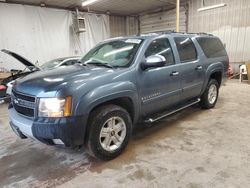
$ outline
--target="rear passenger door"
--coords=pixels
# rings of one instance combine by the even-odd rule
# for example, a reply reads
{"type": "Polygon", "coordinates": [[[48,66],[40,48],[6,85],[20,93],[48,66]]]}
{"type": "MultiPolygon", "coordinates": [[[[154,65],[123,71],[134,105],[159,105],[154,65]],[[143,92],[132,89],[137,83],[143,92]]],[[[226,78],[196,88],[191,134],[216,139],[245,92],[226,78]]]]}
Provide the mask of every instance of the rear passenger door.
{"type": "Polygon", "coordinates": [[[191,38],[187,37],[175,37],[174,39],[179,56],[180,66],[181,84],[182,92],[181,97],[181,101],[185,101],[199,96],[201,92],[205,76],[203,64],[200,59],[198,55],[197,49],[194,43],[191,38]]]}

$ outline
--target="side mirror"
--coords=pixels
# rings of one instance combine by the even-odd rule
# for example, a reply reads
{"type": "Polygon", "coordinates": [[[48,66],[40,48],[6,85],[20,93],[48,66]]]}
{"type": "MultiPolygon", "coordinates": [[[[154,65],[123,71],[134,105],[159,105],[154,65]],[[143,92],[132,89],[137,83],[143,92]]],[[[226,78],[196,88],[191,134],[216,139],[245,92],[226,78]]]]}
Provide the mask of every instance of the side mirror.
{"type": "Polygon", "coordinates": [[[164,66],[166,61],[165,57],[161,55],[153,55],[148,57],[147,57],[145,62],[142,63],[141,66],[142,69],[145,70],[149,68],[155,68],[164,66]]]}

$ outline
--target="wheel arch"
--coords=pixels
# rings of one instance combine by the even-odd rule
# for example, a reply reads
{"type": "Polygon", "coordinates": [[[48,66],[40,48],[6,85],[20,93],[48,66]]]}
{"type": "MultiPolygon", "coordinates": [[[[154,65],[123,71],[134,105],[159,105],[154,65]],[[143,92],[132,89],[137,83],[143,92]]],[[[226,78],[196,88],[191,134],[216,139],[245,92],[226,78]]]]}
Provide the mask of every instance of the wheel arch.
{"type": "Polygon", "coordinates": [[[204,93],[209,82],[209,81],[211,78],[217,80],[219,84],[219,86],[221,85],[223,76],[223,66],[222,62],[216,62],[218,63],[214,63],[210,65],[207,69],[206,73],[205,74],[205,81],[203,85],[202,91],[201,92],[201,96],[204,93]]]}
{"type": "MultiPolygon", "coordinates": [[[[124,97],[119,97],[104,101],[104,102],[97,103],[96,105],[92,106],[88,113],[89,114],[88,117],[90,117],[91,113],[95,111],[97,109],[103,106],[112,104],[115,105],[119,106],[125,109],[129,114],[131,118],[132,122],[134,122],[136,117],[136,114],[135,105],[131,97],[126,96],[124,97]]],[[[88,119],[89,121],[89,118],[88,119]]]]}
{"type": "Polygon", "coordinates": [[[108,100],[103,101],[98,103],[96,103],[89,108],[89,111],[87,115],[86,125],[85,129],[86,129],[84,137],[84,144],[88,140],[90,127],[90,123],[93,117],[92,114],[98,109],[104,106],[111,105],[111,104],[119,106],[123,108],[128,112],[130,117],[133,125],[137,120],[138,119],[138,115],[136,109],[135,104],[132,98],[127,96],[122,96],[124,97],[118,97],[108,100]]]}
{"type": "Polygon", "coordinates": [[[214,79],[218,82],[219,86],[221,86],[222,80],[222,71],[218,70],[212,73],[211,74],[209,78],[209,80],[214,79]]]}

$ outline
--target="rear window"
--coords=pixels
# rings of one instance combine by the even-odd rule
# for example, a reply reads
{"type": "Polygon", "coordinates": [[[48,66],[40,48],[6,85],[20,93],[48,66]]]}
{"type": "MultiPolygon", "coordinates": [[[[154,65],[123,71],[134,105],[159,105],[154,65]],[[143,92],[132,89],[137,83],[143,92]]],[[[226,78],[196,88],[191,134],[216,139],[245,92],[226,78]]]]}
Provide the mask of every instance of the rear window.
{"type": "Polygon", "coordinates": [[[225,49],[221,41],[217,38],[207,38],[201,37],[196,39],[201,47],[205,54],[208,58],[212,58],[224,56],[227,56],[227,54],[225,49]]]}
{"type": "Polygon", "coordinates": [[[195,47],[191,39],[186,37],[178,37],[174,38],[177,48],[180,57],[180,61],[183,63],[193,61],[197,59],[197,52],[195,47]]]}

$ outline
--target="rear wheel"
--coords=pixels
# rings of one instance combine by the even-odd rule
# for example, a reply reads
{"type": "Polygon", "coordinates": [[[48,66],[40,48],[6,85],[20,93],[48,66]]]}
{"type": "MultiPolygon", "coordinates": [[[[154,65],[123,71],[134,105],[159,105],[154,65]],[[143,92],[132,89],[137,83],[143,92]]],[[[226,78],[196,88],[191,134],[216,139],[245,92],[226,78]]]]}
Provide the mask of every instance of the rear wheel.
{"type": "Polygon", "coordinates": [[[108,105],[99,108],[92,113],[90,119],[90,128],[89,128],[87,144],[90,154],[95,157],[102,160],[110,160],[120,155],[127,145],[131,134],[132,122],[130,117],[127,111],[119,106],[113,105],[108,105]]]}
{"type": "Polygon", "coordinates": [[[201,107],[207,109],[212,108],[216,105],[219,93],[219,85],[217,80],[213,79],[212,78],[209,82],[207,87],[205,91],[201,97],[201,101],[200,103],[201,107]]]}

